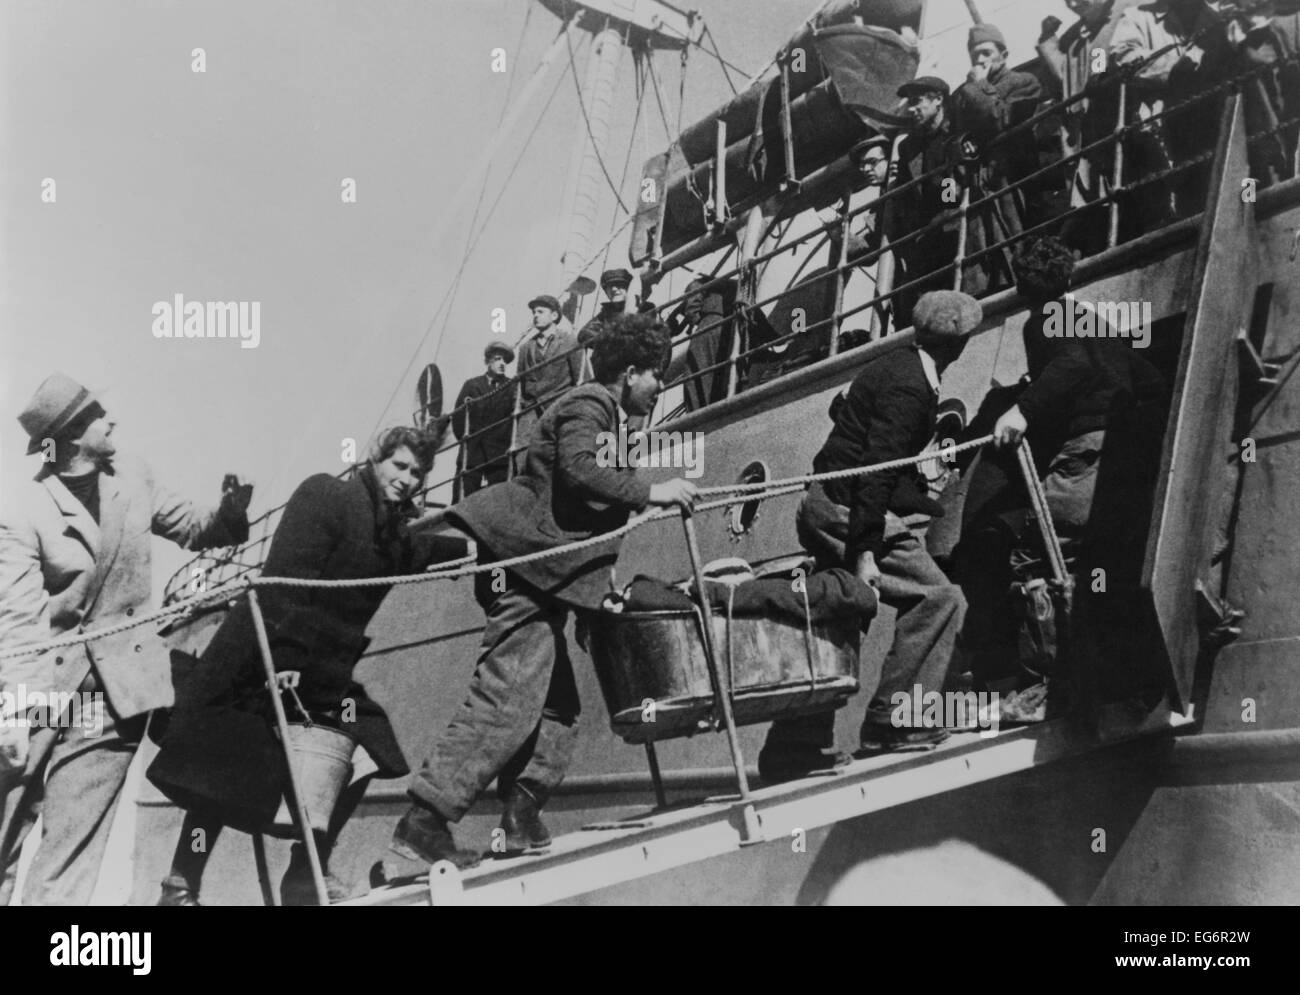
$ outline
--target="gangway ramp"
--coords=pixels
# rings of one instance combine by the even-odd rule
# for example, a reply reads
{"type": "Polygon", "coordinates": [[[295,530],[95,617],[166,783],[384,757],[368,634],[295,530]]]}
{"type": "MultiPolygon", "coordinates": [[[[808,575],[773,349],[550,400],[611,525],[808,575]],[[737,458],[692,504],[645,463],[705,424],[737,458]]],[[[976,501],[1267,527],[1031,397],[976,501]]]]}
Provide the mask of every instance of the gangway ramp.
{"type": "Polygon", "coordinates": [[[459,874],[448,864],[437,865],[433,877],[385,885],[346,905],[359,906],[478,905],[539,905],[560,902],[616,885],[727,855],[779,846],[789,850],[799,831],[808,831],[1015,773],[1083,756],[1130,741],[1170,736],[1193,725],[1193,718],[1171,711],[1164,703],[1146,715],[1132,704],[1105,705],[1093,730],[1084,729],[1077,720],[1062,718],[1035,725],[1003,729],[994,734],[960,733],[931,752],[894,754],[859,760],[830,774],[754,790],[751,795],[762,839],[746,845],[744,812],[737,796],[713,797],[700,804],[648,812],[610,823],[598,823],[559,837],[545,853],[502,860],[485,860],[481,866],[459,874]]]}

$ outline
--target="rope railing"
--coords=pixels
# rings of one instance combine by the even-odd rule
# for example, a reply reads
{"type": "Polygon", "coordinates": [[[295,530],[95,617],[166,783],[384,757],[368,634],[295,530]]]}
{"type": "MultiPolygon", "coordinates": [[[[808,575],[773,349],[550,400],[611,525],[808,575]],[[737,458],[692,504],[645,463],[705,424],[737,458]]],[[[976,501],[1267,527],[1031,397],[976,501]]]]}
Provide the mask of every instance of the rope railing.
{"type": "MultiPolygon", "coordinates": [[[[359,587],[398,586],[459,578],[506,569],[600,545],[606,545],[651,522],[678,516],[677,510],[665,509],[636,515],[625,524],[606,533],[548,549],[485,563],[474,563],[466,556],[445,566],[416,574],[366,578],[324,579],[243,576],[237,580],[144,615],[109,626],[0,650],[0,659],[13,659],[86,643],[196,610],[206,605],[232,599],[254,588],[281,587],[304,589],[333,589],[359,587]]],[[[993,442],[992,434],[965,442],[875,464],[763,482],[726,484],[699,488],[699,495],[732,495],[694,505],[695,514],[736,505],[736,495],[745,494],[745,502],[760,502],[795,493],[811,484],[905,468],[938,459],[950,460],[958,454],[993,442]]]]}
{"type": "MultiPolygon", "coordinates": [[[[963,208],[955,205],[918,228],[851,259],[830,264],[770,296],[751,302],[739,301],[732,312],[707,319],[674,340],[674,349],[691,348],[696,341],[730,327],[741,333],[752,324],[756,313],[799,291],[827,281],[844,281],[856,269],[873,266],[889,253],[903,253],[909,245],[950,224],[973,216],[1014,191],[1044,182],[1069,171],[1071,166],[1112,148],[1117,149],[1140,132],[1148,132],[1195,105],[1222,95],[1278,68],[1300,64],[1300,56],[1257,67],[1198,92],[1147,117],[1118,122],[1112,131],[999,189],[986,192],[963,208]]],[[[843,326],[844,320],[887,305],[899,297],[966,267],[981,265],[984,258],[1104,206],[1115,211],[1123,200],[1212,158],[1211,150],[1120,185],[1108,182],[1105,190],[1087,202],[874,295],[871,300],[802,325],[800,330],[759,342],[746,342],[716,363],[690,369],[666,385],[666,390],[686,390],[787,344],[843,326]]],[[[889,203],[937,177],[977,168],[993,149],[1110,88],[1134,83],[1143,67],[1166,53],[1161,49],[1136,67],[1095,77],[1082,91],[1048,106],[984,144],[976,159],[945,164],[884,191],[875,199],[814,226],[778,246],[723,270],[725,256],[713,274],[655,308],[661,316],[692,298],[737,280],[743,281],[769,261],[831,233],[862,214],[882,211],[889,203]]],[[[520,405],[519,410],[483,426],[471,425],[461,439],[449,436],[437,453],[455,452],[489,432],[548,405],[549,398],[520,405]]],[[[497,391],[471,400],[450,412],[467,416],[470,406],[483,403],[503,391],[518,391],[521,380],[554,363],[567,363],[577,346],[507,380],[497,391]]],[[[482,470],[482,466],[459,466],[451,476],[426,486],[424,495],[482,470]]],[[[1248,137],[1252,147],[1298,124],[1300,119],[1292,118],[1248,137]]],[[[527,449],[527,440],[519,440],[499,457],[512,469],[517,455],[527,449]]],[[[269,529],[270,519],[282,506],[265,512],[249,524],[269,529]]],[[[231,557],[217,566],[246,571],[252,568],[231,557]]],[[[169,579],[169,591],[189,570],[188,564],[169,579]]],[[[780,214],[770,222],[767,235],[780,220],[780,214]]],[[[735,390],[744,388],[737,376],[735,390]]]]}

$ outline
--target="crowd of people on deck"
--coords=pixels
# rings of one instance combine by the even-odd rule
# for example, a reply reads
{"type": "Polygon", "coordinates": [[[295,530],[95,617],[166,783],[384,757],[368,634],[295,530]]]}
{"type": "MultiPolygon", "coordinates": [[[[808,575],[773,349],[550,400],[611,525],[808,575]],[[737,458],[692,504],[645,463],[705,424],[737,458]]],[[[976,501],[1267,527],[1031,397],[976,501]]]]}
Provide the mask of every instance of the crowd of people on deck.
{"type": "MultiPolygon", "coordinates": [[[[1068,0],[1078,22],[1044,21],[1034,72],[1013,69],[999,28],[979,23],[969,32],[970,74],[955,90],[934,75],[910,80],[898,92],[912,124],[902,135],[870,135],[851,151],[860,186],[902,190],[854,219],[831,249],[888,287],[887,323],[915,336],[864,364],[830,408],[827,436],[810,469],[822,474],[917,456],[935,441],[942,378],[984,318],[978,296],[1014,286],[1024,307],[1025,382],[992,392],[964,431],[995,442],[963,459],[964,497],[957,540],[941,554],[928,541],[925,526],[945,513],[914,468],[813,484],[796,512],[798,540],[819,568],[844,570],[896,612],[891,646],[855,744],[860,755],[936,747],[954,728],[899,721],[889,704],[896,691],[962,685],[1002,691],[1026,721],[1066,708],[1059,689],[1019,666],[1011,555],[1037,527],[1015,454],[1028,439],[1054,526],[1072,546],[1076,569],[1105,568],[1114,592],[1135,581],[1168,396],[1162,374],[1118,335],[1066,338],[1044,332],[1049,314],[1089,308],[1070,294],[1077,254],[1106,246],[1106,212],[1078,211],[1046,235],[1059,189],[1041,167],[1044,140],[1069,161],[1065,200],[1084,208],[1131,184],[1128,238],[1197,211],[1206,194],[1206,161],[1195,161],[1214,139],[1209,107],[1185,102],[1254,67],[1245,91],[1252,124],[1251,168],[1261,185],[1296,176],[1300,12],[1279,1],[1068,0]],[[1126,81],[1122,176],[1110,147],[1092,148],[1118,124],[1117,75],[1126,81]],[[1080,98],[1047,117],[1045,103],[1080,98]]],[[[371,779],[412,774],[384,710],[353,677],[387,586],[263,588],[258,611],[241,597],[198,658],[178,661],[152,627],[130,624],[150,611],[152,534],[198,551],[245,541],[251,486],[229,473],[212,507],[186,502],[158,484],[145,464],[117,455],[112,420],[95,394],[58,373],[43,382],[18,417],[41,472],[0,514],[0,651],[120,624],[111,636],[0,659],[0,905],[12,900],[20,851],[39,816],[43,826],[22,897],[30,904],[88,904],[130,761],[147,733],[159,746],[147,777],[185,813],[160,904],[196,906],[212,844],[225,825],[257,832],[275,819],[289,780],[260,654],[270,652],[290,718],[346,736],[348,772],[324,824],[310,826],[332,902],[350,893],[328,870],[333,847],[371,779]],[[96,697],[105,715],[94,738],[50,710],[57,694],[96,697]],[[43,716],[11,692],[22,685],[46,693],[43,716]]],[[[663,389],[675,332],[735,311],[736,290],[702,279],[668,323],[631,292],[632,273],[614,268],[600,278],[607,300],[576,333],[564,302],[546,293],[530,299],[531,333],[517,347],[495,340],[484,349],[485,373],[464,383],[448,422],[460,443],[455,500],[442,516],[483,564],[578,545],[474,580],[485,623],[478,660],[460,706],[409,783],[410,806],[393,830],[392,851],[420,863],[478,864],[484,848],[459,842],[451,829],[494,781],[502,804],[500,856],[535,851],[551,843],[541,814],[572,760],[580,706],[565,632],[569,617],[600,610],[619,542],[581,544],[616,530],[646,507],[694,508],[697,486],[683,477],[649,483],[636,467],[597,459],[601,437],[643,424],[663,389]]],[[[338,580],[412,575],[470,549],[419,525],[418,500],[442,438],[436,423],[388,429],[350,479],[318,474],[301,483],[286,505],[262,570],[266,577],[338,580]]],[[[764,781],[774,784],[846,763],[828,712],[774,722],[758,762],[764,781]]],[[[286,904],[315,903],[311,861],[297,843],[280,888],[286,904]]],[[[707,371],[732,349],[721,321],[693,368],[707,371]]],[[[717,376],[685,383],[697,407],[720,398],[717,376]]],[[[1079,610],[1096,621],[1124,598],[1087,598],[1079,610]]]]}

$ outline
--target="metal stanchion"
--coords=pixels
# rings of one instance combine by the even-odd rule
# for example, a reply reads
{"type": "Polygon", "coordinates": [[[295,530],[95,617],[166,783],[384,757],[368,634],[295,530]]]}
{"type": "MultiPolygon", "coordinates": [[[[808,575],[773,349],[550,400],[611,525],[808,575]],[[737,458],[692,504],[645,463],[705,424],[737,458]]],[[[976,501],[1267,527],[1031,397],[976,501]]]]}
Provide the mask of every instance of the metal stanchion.
{"type": "Polygon", "coordinates": [[[661,809],[668,807],[656,750],[653,741],[646,741],[645,747],[649,769],[655,794],[657,807],[661,809]]]}
{"type": "Polygon", "coordinates": [[[742,845],[762,842],[761,832],[753,805],[731,704],[732,687],[729,682],[724,683],[718,661],[713,629],[713,617],[704,580],[701,557],[691,511],[683,506],[681,512],[685,535],[694,575],[701,615],[705,655],[717,693],[717,702],[722,715],[737,781],[740,798],[743,804],[742,845]]]}
{"type": "Polygon", "coordinates": [[[255,589],[250,587],[247,595],[279,733],[285,750],[287,768],[297,816],[314,882],[319,904],[324,906],[329,904],[328,893],[298,774],[297,765],[289,735],[289,727],[280,694],[264,621],[255,589]]]}
{"type": "Polygon", "coordinates": [[[252,839],[259,884],[263,897],[264,905],[278,907],[280,902],[271,882],[265,844],[265,837],[261,832],[253,831],[252,839]]]}

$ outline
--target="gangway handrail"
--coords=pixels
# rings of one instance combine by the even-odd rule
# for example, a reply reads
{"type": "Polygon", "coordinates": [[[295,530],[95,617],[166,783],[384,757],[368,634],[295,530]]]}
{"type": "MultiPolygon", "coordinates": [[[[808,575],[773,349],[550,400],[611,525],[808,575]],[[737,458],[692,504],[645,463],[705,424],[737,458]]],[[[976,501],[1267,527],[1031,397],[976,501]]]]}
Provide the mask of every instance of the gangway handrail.
{"type": "MultiPolygon", "coordinates": [[[[1130,184],[1110,188],[1101,196],[1003,240],[889,290],[849,310],[838,309],[834,314],[807,325],[800,331],[742,349],[722,361],[687,373],[670,383],[667,387],[685,389],[709,375],[733,367],[764,351],[834,325],[866,310],[877,308],[945,272],[1004,249],[1018,241],[1060,225],[1064,221],[1110,203],[1113,210],[1124,196],[1139,188],[1199,164],[1208,154],[1202,154],[1151,176],[1138,177],[1130,184]]],[[[926,225],[856,259],[826,268],[759,302],[739,302],[733,312],[702,323],[688,334],[673,339],[677,349],[725,326],[740,327],[756,310],[827,278],[842,280],[857,267],[868,266],[935,227],[950,223],[955,215],[964,216],[1028,183],[1036,182],[1109,145],[1121,150],[1124,139],[1132,132],[1151,125],[1148,121],[1119,122],[1113,132],[968,205],[965,211],[944,212],[926,225]]],[[[260,514],[249,526],[262,526],[263,535],[238,546],[230,554],[201,555],[181,566],[166,583],[167,599],[172,601],[200,568],[204,576],[219,572],[256,547],[263,553],[270,536],[270,519],[283,509],[283,503],[260,514]],[[206,569],[196,566],[204,561],[214,561],[206,569]]],[[[840,219],[816,226],[780,246],[706,280],[655,309],[662,314],[693,296],[751,272],[762,262],[791,251],[840,225],[840,219]]],[[[1190,96],[1186,101],[1164,108],[1159,117],[1187,108],[1193,102],[1207,100],[1281,65],[1300,62],[1299,56],[1280,63],[1256,67],[1190,96]]],[[[1111,73],[1079,93],[1056,102],[1011,129],[1022,129],[1098,92],[1101,85],[1122,85],[1133,77],[1131,72],[1111,73]]],[[[954,164],[946,164],[883,192],[878,198],[849,212],[850,217],[881,209],[890,200],[923,181],[953,170],[954,164]]],[[[439,450],[439,454],[465,446],[469,440],[498,426],[507,419],[502,419],[472,430],[459,439],[449,438],[439,450]]],[[[550,363],[567,362],[571,349],[511,378],[497,390],[518,390],[520,379],[550,363]]],[[[1300,122],[1293,117],[1249,138],[1253,145],[1300,122]]],[[[426,486],[424,496],[461,478],[478,467],[458,467],[453,476],[426,486]]],[[[512,470],[517,455],[527,447],[513,444],[501,457],[512,470]]],[[[547,402],[537,401],[511,414],[510,420],[517,423],[518,415],[539,409],[547,402]]],[[[493,395],[484,395],[451,410],[453,416],[493,395]]],[[[732,397],[729,390],[727,396],[687,412],[691,416],[732,397]]],[[[1186,219],[1173,219],[1156,231],[1176,226],[1186,219]]],[[[247,572],[257,569],[241,562],[237,570],[247,572]]],[[[345,477],[356,469],[349,466],[336,476],[345,477]]],[[[799,371],[787,370],[778,375],[783,378],[799,371]]],[[[771,220],[774,226],[781,218],[780,213],[771,220]]],[[[833,355],[812,362],[828,362],[833,355]]]]}

